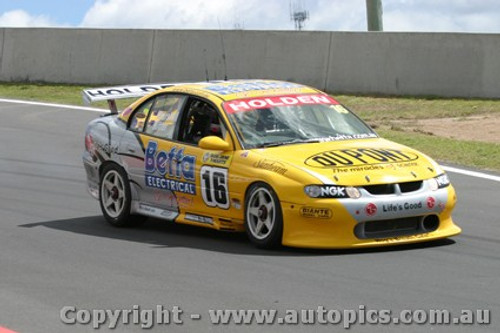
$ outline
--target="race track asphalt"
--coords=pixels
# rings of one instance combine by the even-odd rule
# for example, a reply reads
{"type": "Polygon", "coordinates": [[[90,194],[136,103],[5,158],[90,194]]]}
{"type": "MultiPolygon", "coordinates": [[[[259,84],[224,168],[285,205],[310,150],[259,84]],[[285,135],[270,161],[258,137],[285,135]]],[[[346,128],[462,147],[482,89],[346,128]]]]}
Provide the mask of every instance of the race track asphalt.
{"type": "MultiPolygon", "coordinates": [[[[453,217],[464,233],[452,239],[418,245],[359,251],[320,251],[293,249],[265,251],[254,248],[243,234],[224,233],[152,220],[138,229],[119,229],[109,226],[101,216],[98,203],[87,194],[81,158],[86,123],[100,114],[88,111],[0,102],[0,326],[19,332],[93,332],[90,325],[66,325],[61,322],[60,310],[67,305],[81,309],[133,309],[135,305],[143,309],[155,309],[158,304],[167,309],[177,306],[183,310],[183,324],[155,325],[152,331],[165,332],[294,332],[343,332],[343,325],[212,325],[209,320],[208,309],[278,309],[283,316],[286,309],[358,309],[392,310],[394,314],[405,309],[445,309],[457,314],[463,309],[487,309],[491,311],[491,324],[470,326],[442,325],[352,325],[351,332],[427,332],[431,331],[500,332],[500,182],[449,173],[460,198],[453,217]],[[190,319],[192,313],[201,314],[201,319],[190,319]]],[[[120,323],[116,332],[143,332],[139,325],[120,323]]]]}

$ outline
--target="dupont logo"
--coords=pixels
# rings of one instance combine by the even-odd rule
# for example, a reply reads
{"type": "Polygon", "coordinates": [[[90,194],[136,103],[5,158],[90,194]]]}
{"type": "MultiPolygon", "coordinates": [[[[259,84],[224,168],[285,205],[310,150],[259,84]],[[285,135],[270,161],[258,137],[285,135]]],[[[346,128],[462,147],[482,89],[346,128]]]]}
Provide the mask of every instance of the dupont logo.
{"type": "Polygon", "coordinates": [[[314,167],[347,167],[368,166],[378,164],[387,164],[414,161],[420,157],[413,152],[387,148],[357,148],[355,149],[344,149],[325,151],[311,156],[305,160],[304,164],[314,167]]]}

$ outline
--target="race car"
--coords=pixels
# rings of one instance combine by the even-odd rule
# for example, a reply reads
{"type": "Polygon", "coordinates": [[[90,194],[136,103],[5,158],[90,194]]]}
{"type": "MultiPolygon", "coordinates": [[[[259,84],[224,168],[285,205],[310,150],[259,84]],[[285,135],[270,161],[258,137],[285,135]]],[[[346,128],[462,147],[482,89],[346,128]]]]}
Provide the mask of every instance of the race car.
{"type": "Polygon", "coordinates": [[[443,169],[429,157],[408,147],[383,139],[353,113],[329,95],[312,87],[290,82],[270,80],[230,80],[193,83],[173,83],[134,85],[89,89],[82,91],[86,102],[108,100],[112,112],[89,122],[86,132],[83,157],[89,193],[98,200],[105,219],[116,227],[139,225],[147,217],[227,231],[246,232],[251,242],[261,248],[272,248],[280,245],[310,248],[358,248],[428,241],[457,235],[462,231],[452,220],[451,214],[456,202],[455,191],[443,169]],[[132,97],[139,99],[118,113],[115,99],[132,97]]]}

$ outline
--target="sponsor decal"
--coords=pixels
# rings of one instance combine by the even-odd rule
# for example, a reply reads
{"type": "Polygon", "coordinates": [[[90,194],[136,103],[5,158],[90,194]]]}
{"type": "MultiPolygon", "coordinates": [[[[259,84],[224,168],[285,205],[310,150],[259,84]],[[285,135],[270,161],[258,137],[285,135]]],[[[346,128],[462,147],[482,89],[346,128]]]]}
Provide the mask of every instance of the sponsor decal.
{"type": "Polygon", "coordinates": [[[439,189],[440,188],[443,188],[448,186],[450,185],[450,181],[447,175],[445,174],[443,174],[435,178],[438,184],[439,189]]]}
{"type": "Polygon", "coordinates": [[[203,155],[202,160],[204,164],[212,164],[224,166],[228,167],[231,162],[232,158],[232,154],[224,155],[218,153],[208,152],[207,152],[203,155]]]}
{"type": "Polygon", "coordinates": [[[210,217],[204,216],[188,213],[185,214],[185,219],[188,220],[201,223],[209,224],[213,224],[213,219],[210,217]]]}
{"type": "Polygon", "coordinates": [[[319,139],[321,143],[322,142],[340,141],[345,140],[353,140],[362,139],[377,138],[377,135],[373,133],[362,133],[360,134],[354,134],[350,135],[338,134],[334,137],[332,136],[319,139]]]}
{"type": "Polygon", "coordinates": [[[339,168],[351,167],[363,167],[359,169],[351,169],[354,171],[367,171],[364,167],[382,169],[382,166],[375,166],[379,164],[391,164],[396,163],[397,166],[404,167],[403,163],[417,160],[420,157],[415,153],[389,148],[356,148],[354,149],[341,149],[322,152],[309,157],[305,160],[304,164],[314,167],[335,167],[339,168]]]}
{"type": "Polygon", "coordinates": [[[266,159],[263,159],[253,164],[253,167],[270,171],[283,175],[288,171],[288,170],[284,164],[280,162],[266,159]]]}
{"type": "Polygon", "coordinates": [[[226,102],[224,104],[225,110],[230,114],[237,112],[254,110],[256,109],[269,108],[281,106],[308,105],[307,104],[338,104],[334,99],[327,95],[321,94],[304,94],[296,95],[277,96],[265,97],[259,97],[235,100],[226,102]]]}
{"type": "Polygon", "coordinates": [[[382,205],[382,211],[385,212],[391,212],[406,211],[411,210],[420,209],[423,207],[422,202],[416,202],[410,203],[412,202],[404,202],[406,203],[398,204],[386,204],[382,205]]]}
{"type": "Polygon", "coordinates": [[[347,198],[348,196],[346,191],[346,187],[341,186],[327,185],[309,185],[304,188],[305,193],[309,196],[315,198],[347,198]]]}
{"type": "Polygon", "coordinates": [[[241,210],[241,201],[238,199],[231,199],[231,203],[234,208],[239,210],[240,208],[241,210]]]}
{"type": "Polygon", "coordinates": [[[177,209],[177,200],[173,192],[169,191],[159,190],[154,190],[153,192],[153,196],[154,202],[159,204],[162,206],[176,207],[177,209]]]}
{"type": "Polygon", "coordinates": [[[349,167],[351,168],[346,167],[342,168],[335,168],[331,170],[335,175],[335,173],[339,174],[341,173],[360,172],[366,171],[383,170],[384,168],[385,167],[378,165],[364,165],[366,166],[349,167]]]}
{"type": "Polygon", "coordinates": [[[118,151],[118,144],[114,145],[110,145],[109,143],[104,143],[104,144],[97,141],[96,140],[95,144],[98,149],[99,150],[104,152],[109,155],[113,153],[117,153],[118,151]]]}
{"type": "Polygon", "coordinates": [[[426,201],[427,205],[427,208],[431,210],[432,209],[435,207],[436,201],[433,197],[428,197],[426,201]]]}
{"type": "Polygon", "coordinates": [[[180,149],[175,146],[168,151],[157,151],[158,143],[154,141],[149,141],[145,153],[145,182],[146,186],[170,191],[196,195],[195,176],[195,167],[196,157],[191,155],[185,155],[183,147],[180,149]],[[160,178],[158,174],[162,176],[160,178]]]}
{"type": "Polygon", "coordinates": [[[226,95],[251,91],[257,91],[275,89],[303,88],[303,86],[294,83],[286,82],[270,82],[261,81],[257,82],[231,83],[209,85],[203,88],[221,95],[226,95]]]}
{"type": "Polygon", "coordinates": [[[144,95],[146,93],[152,92],[161,89],[171,86],[171,84],[163,84],[157,85],[151,84],[153,85],[139,85],[135,86],[115,87],[103,88],[91,89],[85,90],[85,93],[92,98],[110,98],[114,97],[117,98],[130,96],[131,97],[136,97],[144,95]]]}
{"type": "Polygon", "coordinates": [[[327,208],[323,208],[309,207],[305,206],[300,209],[300,214],[305,217],[310,218],[320,218],[324,219],[331,218],[332,216],[332,212],[331,210],[327,208]]]}
{"type": "Polygon", "coordinates": [[[370,203],[365,206],[365,212],[367,216],[374,216],[377,212],[377,206],[375,204],[371,203],[370,203]]]}
{"type": "Polygon", "coordinates": [[[178,213],[174,211],[166,210],[152,206],[141,203],[140,203],[138,208],[139,212],[140,212],[147,215],[152,215],[161,218],[169,219],[171,220],[176,218],[178,214],[178,213]]]}
{"type": "Polygon", "coordinates": [[[187,208],[192,206],[194,202],[193,197],[191,196],[187,196],[179,195],[177,198],[177,202],[179,207],[182,208],[187,208]]]}

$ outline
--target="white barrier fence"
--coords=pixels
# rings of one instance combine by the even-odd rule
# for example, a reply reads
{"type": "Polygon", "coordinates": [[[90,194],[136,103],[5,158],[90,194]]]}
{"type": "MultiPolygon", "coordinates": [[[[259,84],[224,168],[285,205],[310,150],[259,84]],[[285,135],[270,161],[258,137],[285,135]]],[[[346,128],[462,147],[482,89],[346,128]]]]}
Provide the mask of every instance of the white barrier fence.
{"type": "Polygon", "coordinates": [[[271,31],[235,31],[92,29],[28,28],[2,28],[0,32],[0,81],[14,82],[25,81],[40,81],[57,83],[120,84],[179,81],[198,81],[207,79],[242,78],[273,78],[305,83],[331,92],[363,94],[420,95],[500,98],[500,34],[415,33],[271,31]]]}

